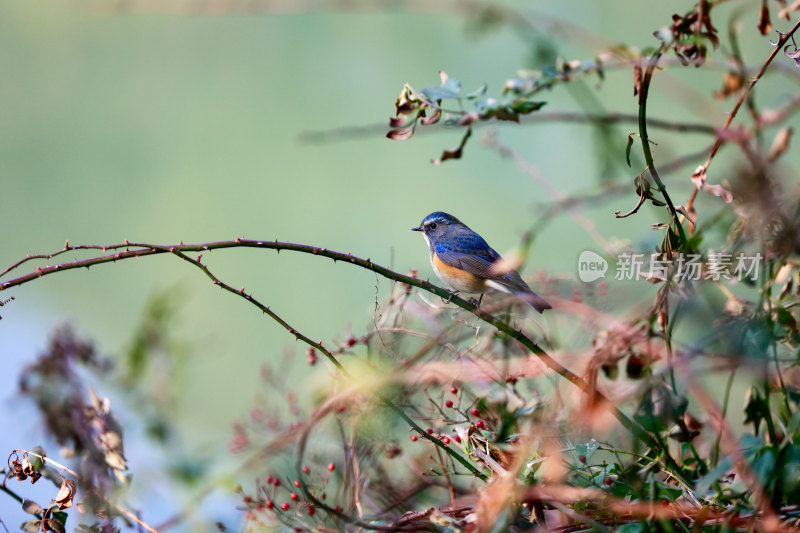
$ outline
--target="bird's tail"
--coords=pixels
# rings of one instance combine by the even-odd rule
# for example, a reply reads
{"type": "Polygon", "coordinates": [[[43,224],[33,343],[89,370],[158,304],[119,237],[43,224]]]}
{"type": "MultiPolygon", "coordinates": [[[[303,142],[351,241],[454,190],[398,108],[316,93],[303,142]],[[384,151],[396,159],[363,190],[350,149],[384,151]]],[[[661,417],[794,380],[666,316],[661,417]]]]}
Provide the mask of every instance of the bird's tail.
{"type": "Polygon", "coordinates": [[[521,291],[512,289],[515,295],[522,299],[530,305],[540,313],[543,313],[543,311],[548,309],[552,309],[552,306],[545,300],[541,297],[535,293],[531,291],[521,291]]]}
{"type": "Polygon", "coordinates": [[[544,299],[532,291],[524,281],[520,278],[518,274],[514,273],[514,275],[505,280],[487,280],[487,285],[495,289],[508,293],[513,293],[530,305],[540,313],[547,309],[552,309],[552,306],[544,299]]]}

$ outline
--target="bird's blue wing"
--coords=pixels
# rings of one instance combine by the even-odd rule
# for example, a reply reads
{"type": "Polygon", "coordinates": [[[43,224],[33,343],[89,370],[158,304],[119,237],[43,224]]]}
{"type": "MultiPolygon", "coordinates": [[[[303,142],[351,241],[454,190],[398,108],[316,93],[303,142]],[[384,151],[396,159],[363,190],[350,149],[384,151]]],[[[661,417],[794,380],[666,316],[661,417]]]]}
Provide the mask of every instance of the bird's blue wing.
{"type": "Polygon", "coordinates": [[[499,275],[492,271],[492,266],[501,256],[494,250],[478,235],[474,234],[449,239],[447,243],[438,243],[434,246],[434,250],[439,259],[446,265],[462,269],[480,278],[495,281],[514,293],[540,312],[551,307],[544,299],[535,294],[515,270],[499,275]]]}
{"type": "Polygon", "coordinates": [[[490,279],[496,277],[491,272],[492,263],[501,257],[478,235],[473,233],[448,240],[446,243],[438,243],[434,246],[434,250],[439,259],[447,265],[464,270],[483,279],[490,279]]]}

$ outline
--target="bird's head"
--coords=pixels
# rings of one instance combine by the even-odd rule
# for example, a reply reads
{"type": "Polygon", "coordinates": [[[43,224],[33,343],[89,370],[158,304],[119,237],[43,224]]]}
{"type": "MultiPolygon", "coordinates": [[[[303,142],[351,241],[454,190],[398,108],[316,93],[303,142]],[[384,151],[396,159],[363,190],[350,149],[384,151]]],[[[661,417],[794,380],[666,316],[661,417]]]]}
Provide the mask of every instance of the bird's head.
{"type": "Polygon", "coordinates": [[[429,243],[435,243],[439,237],[443,236],[449,231],[455,227],[464,227],[463,223],[453,216],[443,212],[434,212],[424,218],[418,227],[410,229],[421,232],[429,243]]]}

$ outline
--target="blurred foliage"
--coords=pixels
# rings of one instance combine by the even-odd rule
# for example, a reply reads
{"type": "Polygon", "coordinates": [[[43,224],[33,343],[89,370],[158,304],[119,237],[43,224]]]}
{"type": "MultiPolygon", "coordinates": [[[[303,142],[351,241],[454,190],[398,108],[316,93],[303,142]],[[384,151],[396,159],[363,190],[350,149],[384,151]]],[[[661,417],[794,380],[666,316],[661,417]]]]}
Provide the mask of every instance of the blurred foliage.
{"type": "MultiPolygon", "coordinates": [[[[272,530],[281,525],[301,531],[520,531],[541,528],[563,531],[790,531],[800,526],[800,335],[798,309],[800,297],[800,198],[790,171],[780,164],[793,134],[785,122],[800,104],[795,98],[782,108],[761,108],[750,90],[777,52],[755,67],[743,64],[734,32],[724,37],[712,22],[721,1],[702,0],[655,31],[655,44],[638,48],[622,45],[599,51],[589,60],[566,61],[557,55],[552,67],[523,70],[504,83],[502,97],[484,98],[492,82],[466,93],[457,79],[440,71],[440,84],[417,91],[408,83],[400,91],[387,138],[407,141],[419,127],[463,128],[461,143],[432,162],[460,159],[475,128],[492,119],[519,122],[545,106],[540,93],[582,83],[591,74],[603,80],[608,70],[632,70],[638,132],[628,135],[627,149],[598,158],[599,173],[624,162],[638,173],[625,187],[639,202],[620,218],[637,219],[638,208],[648,203],[668,218],[647,228],[659,232],[658,245],[622,243],[591,233],[595,228],[576,213],[582,205],[607,199],[553,194],[609,253],[616,250],[618,274],[637,256],[650,258],[650,271],[631,271],[638,300],[627,309],[608,310],[605,281],[580,283],[566,275],[539,275],[532,284],[556,306],[541,319],[529,316],[527,305],[510,296],[490,294],[480,307],[435,301],[436,290],[390,271],[380,274],[396,282],[386,300],[376,298],[371,326],[328,343],[314,341],[265,307],[260,308],[308,346],[304,359],[286,358],[261,368],[264,391],[247,417],[234,416],[230,451],[242,458],[234,475],[243,531],[272,530]],[[673,202],[653,156],[654,143],[648,135],[647,101],[659,96],[651,84],[665,66],[706,68],[723,64],[720,97],[746,112],[751,120],[736,129],[706,125],[716,136],[705,163],[687,177],[694,189],[685,203],[673,202]],[[738,148],[743,159],[729,179],[710,184],[709,166],[722,143],[738,148]],[[749,382],[740,424],[734,420],[732,392],[736,376],[749,382]],[[285,378],[289,366],[301,364],[317,381],[299,389],[285,378]],[[750,276],[742,277],[736,259],[746,253],[759,259],[750,276]],[[710,382],[725,380],[721,403],[711,392],[710,382]],[[770,146],[763,142],[765,125],[779,127],[770,146]],[[685,257],[696,257],[697,277],[687,276],[685,257]]],[[[87,375],[119,391],[156,443],[173,453],[167,469],[176,481],[190,486],[207,477],[215,458],[187,457],[174,428],[173,408],[190,349],[172,335],[179,293],[170,291],[151,299],[120,364],[114,369],[69,328],[59,330],[37,362],[22,371],[19,389],[37,405],[44,426],[75,466],[72,470],[48,458],[43,450],[13,450],[6,475],[21,481],[46,477],[60,489],[46,508],[2,486],[33,517],[22,529],[64,531],[77,486],[82,508],[97,514],[77,531],[111,531],[134,527],[154,530],[117,503],[129,483],[121,427],[107,400],[86,387],[87,375]]],[[[515,21],[511,9],[478,9],[469,23],[478,32],[515,21]]],[[[787,20],[794,6],[764,0],[751,27],[768,36],[773,11],[787,20]]],[[[166,247],[162,250],[200,268],[220,287],[260,306],[249,294],[218,281],[202,261],[166,247]]],[[[772,44],[788,59],[796,61],[795,26],[772,44]]],[[[583,116],[612,136],[621,116],[583,116]]],[[[521,155],[487,137],[483,140],[528,172],[521,155]]],[[[662,121],[661,127],[680,132],[698,125],[662,121]]],[[[523,263],[531,242],[523,241],[513,266],[523,263]]],[[[369,269],[371,261],[349,261],[369,269]]],[[[537,60],[554,56],[546,49],[537,60]]]]}

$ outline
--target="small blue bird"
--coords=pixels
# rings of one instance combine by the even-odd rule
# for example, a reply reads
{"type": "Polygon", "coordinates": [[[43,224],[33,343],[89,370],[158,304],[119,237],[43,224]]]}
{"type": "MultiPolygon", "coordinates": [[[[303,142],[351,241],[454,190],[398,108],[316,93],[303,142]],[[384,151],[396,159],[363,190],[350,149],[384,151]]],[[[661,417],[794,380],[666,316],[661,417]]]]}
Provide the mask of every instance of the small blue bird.
{"type": "Polygon", "coordinates": [[[516,271],[497,272],[493,266],[502,257],[485,242],[483,238],[453,216],[443,212],[434,212],[424,218],[419,226],[411,229],[422,233],[429,246],[432,267],[439,279],[449,288],[456,292],[483,293],[490,287],[508,293],[513,293],[533,307],[540,313],[552,307],[543,299],[535,294],[516,271]]]}

